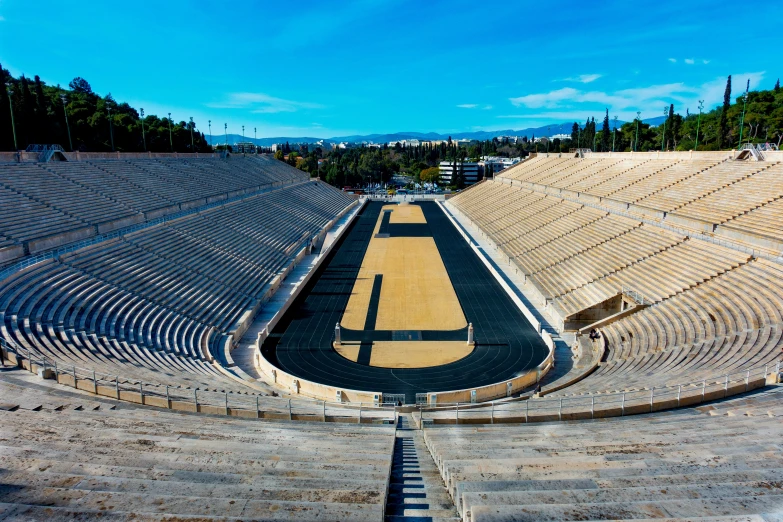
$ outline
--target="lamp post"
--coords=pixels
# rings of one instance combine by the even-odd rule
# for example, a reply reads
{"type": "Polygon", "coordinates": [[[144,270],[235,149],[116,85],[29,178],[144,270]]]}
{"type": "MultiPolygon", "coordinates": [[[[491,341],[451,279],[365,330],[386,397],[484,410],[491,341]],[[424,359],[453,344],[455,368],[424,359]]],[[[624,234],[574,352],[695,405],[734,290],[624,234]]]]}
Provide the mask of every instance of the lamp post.
{"type": "Polygon", "coordinates": [[[67,115],[67,106],[66,108],[67,101],[67,97],[64,93],[60,94],[60,98],[63,104],[64,113],[66,125],[67,132],[69,143],[70,151],[73,152],[72,140],[71,137],[67,115]]]}
{"type": "Polygon", "coordinates": [[[593,146],[592,151],[595,152],[596,146],[597,133],[594,133],[594,135],[593,146]]]}
{"type": "Polygon", "coordinates": [[[115,150],[113,138],[113,129],[111,112],[111,108],[107,106],[107,111],[110,130],[110,140],[112,152],[116,151],[115,150]]]}
{"type": "Polygon", "coordinates": [[[257,136],[257,129],[258,128],[254,127],[254,143],[255,151],[256,155],[258,153],[257,136]]]}
{"type": "Polygon", "coordinates": [[[738,151],[742,146],[742,138],[744,123],[745,114],[749,88],[749,78],[746,85],[746,90],[743,96],[743,109],[742,114],[740,120],[740,129],[739,138],[738,151]]]}
{"type": "Polygon", "coordinates": [[[214,148],[213,147],[212,141],[211,124],[211,120],[208,120],[209,133],[210,137],[210,149],[214,148]]]}
{"type": "Polygon", "coordinates": [[[613,152],[615,152],[615,145],[616,133],[617,127],[616,129],[618,117],[616,115],[613,117],[614,123],[613,132],[612,151],[613,152]]]}
{"type": "Polygon", "coordinates": [[[190,117],[189,120],[190,131],[191,139],[191,152],[195,152],[194,145],[193,131],[194,125],[193,117],[190,117]]]}
{"type": "MultiPolygon", "coordinates": [[[[662,146],[661,151],[663,152],[664,151],[665,141],[666,123],[666,119],[664,119],[663,127],[662,140],[662,146]]],[[[664,112],[664,116],[668,116],[669,107],[665,107],[664,112]]]]}
{"type": "Polygon", "coordinates": [[[174,152],[173,146],[172,127],[171,123],[172,123],[171,117],[171,113],[168,113],[168,122],[170,137],[170,144],[171,152],[174,152]]]}
{"type": "Polygon", "coordinates": [[[140,107],[140,116],[142,132],[143,142],[143,147],[145,152],[147,151],[146,146],[146,141],[144,125],[144,109],[140,107]]]}
{"type": "Polygon", "coordinates": [[[12,101],[13,89],[12,85],[10,83],[6,84],[9,102],[9,106],[11,117],[12,128],[14,144],[14,150],[18,152],[18,147],[16,134],[15,129],[15,124],[13,108],[12,101]]]}
{"type": "Polygon", "coordinates": [[[639,128],[640,116],[641,112],[637,110],[636,129],[636,136],[634,146],[634,150],[635,152],[638,148],[638,142],[639,128]]]}
{"type": "Polygon", "coordinates": [[[697,124],[696,143],[694,149],[697,150],[698,146],[699,137],[700,121],[701,116],[704,105],[703,107],[704,100],[699,100],[699,106],[698,104],[699,114],[697,124]]]}
{"type": "Polygon", "coordinates": [[[225,139],[225,151],[227,154],[228,150],[227,133],[227,123],[224,123],[225,139]]]}
{"type": "Polygon", "coordinates": [[[581,145],[581,128],[578,124],[578,138],[577,149],[579,149],[581,145]]]}

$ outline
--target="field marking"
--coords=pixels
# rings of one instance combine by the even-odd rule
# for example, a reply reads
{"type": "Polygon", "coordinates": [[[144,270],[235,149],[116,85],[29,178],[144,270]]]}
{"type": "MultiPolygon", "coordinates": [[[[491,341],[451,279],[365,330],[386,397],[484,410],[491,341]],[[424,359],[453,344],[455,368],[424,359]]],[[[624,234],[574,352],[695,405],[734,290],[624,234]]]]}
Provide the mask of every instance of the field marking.
{"type": "MultiPolygon", "coordinates": [[[[376,274],[383,274],[383,281],[375,328],[381,330],[458,330],[468,325],[433,237],[401,237],[377,238],[373,235],[367,249],[341,324],[348,329],[360,330],[364,328],[371,297],[373,282],[376,274]]],[[[419,205],[387,205],[382,208],[392,210],[391,223],[427,223],[419,205]]],[[[383,214],[382,211],[375,226],[376,234],[380,225],[383,214]]]]}
{"type": "MultiPolygon", "coordinates": [[[[372,347],[369,366],[398,369],[409,368],[423,368],[439,366],[458,361],[471,354],[475,347],[467,344],[463,341],[374,341],[372,347]]],[[[344,343],[333,347],[342,356],[356,363],[359,355],[360,343],[344,343]]]]}

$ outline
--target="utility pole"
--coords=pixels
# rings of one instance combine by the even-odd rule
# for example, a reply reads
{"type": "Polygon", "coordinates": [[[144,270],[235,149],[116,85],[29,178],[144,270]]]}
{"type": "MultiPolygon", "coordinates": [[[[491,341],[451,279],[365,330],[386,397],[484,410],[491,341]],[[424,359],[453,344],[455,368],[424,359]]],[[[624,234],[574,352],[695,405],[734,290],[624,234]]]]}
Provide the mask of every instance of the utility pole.
{"type": "Polygon", "coordinates": [[[64,93],[60,94],[60,98],[63,104],[64,113],[69,143],[70,151],[73,152],[73,147],[72,142],[67,115],[67,106],[66,108],[67,101],[67,97],[64,93]]]}
{"type": "Polygon", "coordinates": [[[107,107],[108,118],[109,122],[110,130],[110,139],[112,152],[116,151],[115,150],[113,138],[113,129],[111,111],[110,107],[107,107]]]}
{"type": "Polygon", "coordinates": [[[191,153],[195,152],[194,143],[193,132],[194,124],[193,117],[190,117],[189,120],[190,131],[191,139],[191,153]]]}
{"type": "Polygon", "coordinates": [[[9,82],[6,86],[8,95],[11,118],[12,127],[14,143],[14,150],[18,153],[18,149],[17,138],[15,130],[15,125],[13,107],[12,101],[13,87],[9,82]]]}
{"type": "Polygon", "coordinates": [[[636,137],[634,145],[634,150],[635,152],[638,148],[638,144],[639,128],[640,116],[641,112],[637,110],[636,129],[636,137]]]}
{"type": "Polygon", "coordinates": [[[616,133],[617,127],[616,129],[618,117],[616,115],[612,118],[614,119],[613,135],[612,148],[612,152],[615,152],[615,145],[616,133]]]}
{"type": "Polygon", "coordinates": [[[170,142],[171,152],[174,152],[173,145],[173,141],[171,124],[172,122],[171,118],[171,114],[169,111],[168,116],[168,120],[170,136],[170,142]]]}
{"type": "Polygon", "coordinates": [[[140,107],[140,115],[142,132],[143,142],[144,151],[146,152],[147,151],[146,146],[146,141],[144,125],[144,109],[140,107]]]}
{"type": "Polygon", "coordinates": [[[697,128],[695,150],[698,148],[699,134],[700,124],[700,120],[702,112],[704,105],[703,106],[704,101],[703,100],[699,100],[699,104],[698,106],[699,110],[699,114],[697,122],[697,128]]]}
{"type": "Polygon", "coordinates": [[[738,151],[742,146],[742,138],[744,123],[745,114],[749,88],[749,78],[746,85],[746,90],[743,97],[743,109],[740,121],[740,127],[739,140],[738,151]]]}

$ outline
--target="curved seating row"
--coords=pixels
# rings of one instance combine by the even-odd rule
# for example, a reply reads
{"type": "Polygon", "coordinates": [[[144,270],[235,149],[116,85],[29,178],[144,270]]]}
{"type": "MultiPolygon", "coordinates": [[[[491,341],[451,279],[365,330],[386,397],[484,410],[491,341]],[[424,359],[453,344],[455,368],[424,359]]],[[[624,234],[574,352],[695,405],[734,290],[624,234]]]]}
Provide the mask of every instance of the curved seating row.
{"type": "Polygon", "coordinates": [[[24,247],[0,253],[0,262],[33,253],[168,214],[269,187],[306,181],[307,174],[266,156],[233,157],[227,160],[210,159],[182,160],[101,160],[0,165],[0,235],[15,245],[24,247]]]}
{"type": "Polygon", "coordinates": [[[298,422],[261,422],[233,417],[194,416],[102,399],[97,403],[92,395],[60,394],[50,388],[42,391],[24,381],[10,380],[6,371],[0,379],[0,394],[6,407],[0,410],[0,423],[3,427],[3,482],[0,486],[0,515],[5,520],[47,521],[58,520],[189,520],[344,521],[349,522],[382,521],[395,432],[393,427],[385,426],[298,422]],[[9,403],[20,406],[7,412],[9,403]]]}
{"type": "MultiPolygon", "coordinates": [[[[449,200],[509,256],[526,276],[526,285],[547,300],[547,308],[566,322],[629,289],[643,296],[648,307],[602,327],[607,353],[596,371],[579,382],[546,396],[562,397],[644,389],[697,381],[778,362],[783,344],[783,285],[779,284],[783,269],[777,262],[753,257],[745,251],[709,242],[646,223],[613,214],[612,206],[587,207],[543,221],[538,218],[565,203],[577,206],[578,202],[560,199],[543,188],[528,189],[500,180],[489,180],[449,200]],[[596,220],[575,224],[574,218],[587,209],[595,212],[596,220]]],[[[637,160],[616,158],[572,159],[539,157],[528,160],[501,175],[518,180],[565,188],[639,204],[741,229],[744,224],[751,230],[781,242],[782,164],[703,159],[679,161],[663,159],[637,160]]]]}
{"type": "Polygon", "coordinates": [[[672,415],[661,413],[589,422],[567,422],[542,425],[436,427],[424,430],[424,437],[447,488],[463,520],[474,522],[517,522],[551,520],[775,520],[783,502],[783,462],[776,444],[783,432],[781,401],[783,389],[779,388],[758,395],[730,400],[713,406],[683,409],[672,415]]]}
{"type": "MultiPolygon", "coordinates": [[[[0,282],[0,326],[4,337],[23,347],[33,347],[60,362],[155,382],[201,386],[222,373],[209,362],[239,325],[244,315],[258,307],[273,279],[292,262],[294,256],[353,200],[337,190],[314,181],[271,191],[100,243],[31,266],[0,282]]],[[[223,387],[242,389],[232,378],[223,378],[223,387]]]]}

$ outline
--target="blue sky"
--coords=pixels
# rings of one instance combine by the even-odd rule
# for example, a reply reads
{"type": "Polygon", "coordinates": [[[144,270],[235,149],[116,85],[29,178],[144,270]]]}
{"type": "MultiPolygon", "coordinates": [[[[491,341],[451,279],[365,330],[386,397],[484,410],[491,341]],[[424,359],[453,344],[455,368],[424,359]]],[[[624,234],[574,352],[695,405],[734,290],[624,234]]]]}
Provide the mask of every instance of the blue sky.
{"type": "Polygon", "coordinates": [[[220,134],[225,121],[233,134],[258,128],[258,136],[332,136],[403,131],[449,132],[524,128],[603,116],[605,106],[622,120],[631,120],[640,109],[643,118],[662,115],[664,107],[673,102],[679,112],[695,111],[701,98],[709,108],[721,102],[726,75],[733,74],[735,96],[750,78],[752,88],[771,88],[783,69],[777,38],[783,3],[767,2],[751,17],[741,14],[742,4],[717,1],[585,2],[370,1],[218,2],[172,0],[125,2],[0,0],[0,63],[14,74],[39,75],[48,83],[65,85],[76,75],[88,80],[95,91],[161,116],[170,111],[177,121],[192,116],[205,132],[210,118],[214,134],[220,134]]]}

